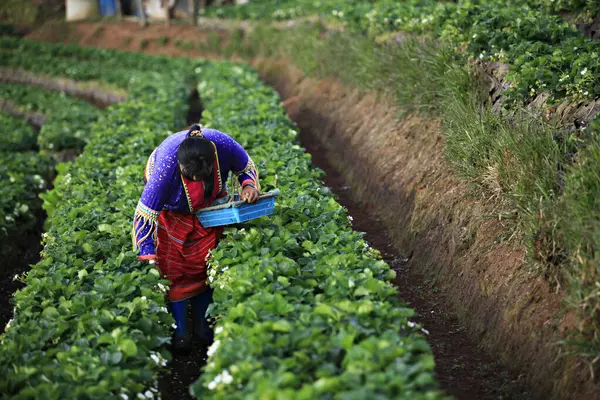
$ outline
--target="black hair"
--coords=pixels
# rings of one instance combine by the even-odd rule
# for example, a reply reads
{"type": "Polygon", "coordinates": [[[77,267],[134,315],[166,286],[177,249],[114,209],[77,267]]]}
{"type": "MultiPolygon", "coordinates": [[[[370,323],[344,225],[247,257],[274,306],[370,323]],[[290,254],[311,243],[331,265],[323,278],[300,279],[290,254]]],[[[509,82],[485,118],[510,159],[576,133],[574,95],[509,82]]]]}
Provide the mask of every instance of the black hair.
{"type": "Polygon", "coordinates": [[[195,177],[204,181],[205,191],[205,199],[211,198],[214,187],[214,172],[215,152],[213,143],[204,137],[187,137],[179,146],[177,154],[182,175],[190,180],[195,177]]]}

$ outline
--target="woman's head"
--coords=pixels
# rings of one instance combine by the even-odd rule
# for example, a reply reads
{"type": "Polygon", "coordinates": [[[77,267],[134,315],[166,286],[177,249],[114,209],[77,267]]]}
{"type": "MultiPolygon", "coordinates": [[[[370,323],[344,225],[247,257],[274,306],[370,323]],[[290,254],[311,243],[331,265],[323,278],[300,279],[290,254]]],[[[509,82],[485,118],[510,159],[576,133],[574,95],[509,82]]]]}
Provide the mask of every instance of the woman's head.
{"type": "Polygon", "coordinates": [[[198,181],[202,181],[213,175],[213,169],[215,158],[214,147],[211,141],[201,136],[190,136],[183,140],[179,148],[177,153],[179,165],[181,172],[186,178],[198,181]]]}

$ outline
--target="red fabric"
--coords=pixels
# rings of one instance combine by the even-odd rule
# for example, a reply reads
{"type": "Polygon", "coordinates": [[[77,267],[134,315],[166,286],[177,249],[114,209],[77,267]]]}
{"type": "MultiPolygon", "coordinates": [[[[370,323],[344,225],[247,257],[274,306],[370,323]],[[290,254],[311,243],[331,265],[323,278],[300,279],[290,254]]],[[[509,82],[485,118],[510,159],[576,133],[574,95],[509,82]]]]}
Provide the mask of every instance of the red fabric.
{"type": "MultiPolygon", "coordinates": [[[[177,301],[192,297],[203,292],[207,289],[207,257],[210,251],[215,248],[225,227],[203,228],[195,214],[162,210],[158,220],[158,231],[157,266],[161,272],[171,284],[168,296],[170,301],[177,301]]],[[[182,179],[187,188],[192,204],[192,208],[196,211],[211,204],[217,198],[218,186],[217,175],[212,197],[205,202],[204,197],[204,183],[182,179]]]]}
{"type": "Polygon", "coordinates": [[[163,211],[159,217],[157,267],[171,284],[168,296],[170,301],[182,300],[204,292],[207,287],[206,281],[207,277],[207,257],[210,251],[215,248],[223,231],[223,227],[203,228],[195,215],[191,214],[169,211],[163,211]]]}

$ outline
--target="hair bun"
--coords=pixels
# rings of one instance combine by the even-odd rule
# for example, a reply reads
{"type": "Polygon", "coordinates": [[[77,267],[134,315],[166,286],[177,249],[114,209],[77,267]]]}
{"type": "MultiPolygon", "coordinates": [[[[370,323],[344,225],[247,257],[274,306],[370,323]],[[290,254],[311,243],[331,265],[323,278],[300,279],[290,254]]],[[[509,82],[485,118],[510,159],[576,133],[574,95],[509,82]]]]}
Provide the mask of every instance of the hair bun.
{"type": "Polygon", "coordinates": [[[189,137],[203,137],[201,126],[197,124],[196,124],[192,126],[189,131],[188,134],[189,137]]]}

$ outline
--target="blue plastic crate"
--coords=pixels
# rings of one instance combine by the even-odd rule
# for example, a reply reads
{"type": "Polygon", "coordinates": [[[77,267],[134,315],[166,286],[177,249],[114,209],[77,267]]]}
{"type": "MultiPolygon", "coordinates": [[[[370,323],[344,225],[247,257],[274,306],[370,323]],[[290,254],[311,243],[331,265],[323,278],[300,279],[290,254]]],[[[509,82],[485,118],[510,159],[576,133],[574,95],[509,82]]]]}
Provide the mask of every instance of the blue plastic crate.
{"type": "Polygon", "coordinates": [[[210,209],[210,207],[196,214],[203,227],[210,227],[228,225],[249,221],[264,216],[272,215],[274,211],[275,197],[280,193],[277,191],[262,196],[256,203],[251,204],[240,202],[236,202],[230,203],[224,206],[222,205],[217,209],[210,209]]]}

